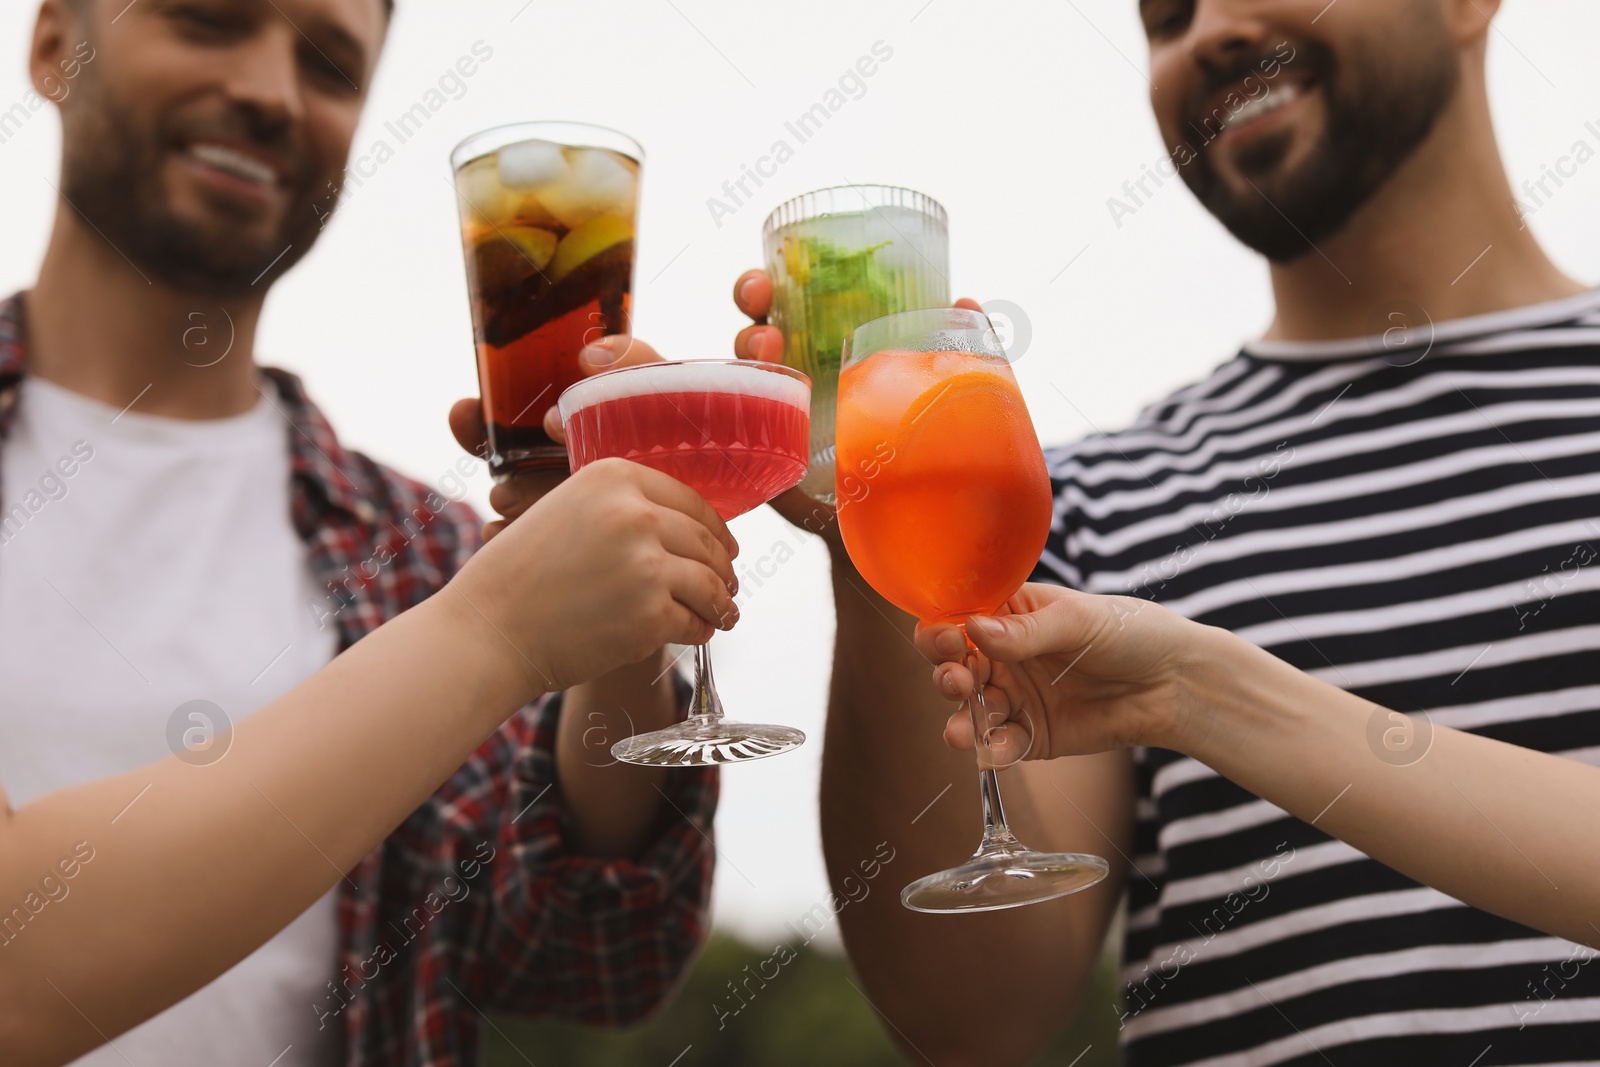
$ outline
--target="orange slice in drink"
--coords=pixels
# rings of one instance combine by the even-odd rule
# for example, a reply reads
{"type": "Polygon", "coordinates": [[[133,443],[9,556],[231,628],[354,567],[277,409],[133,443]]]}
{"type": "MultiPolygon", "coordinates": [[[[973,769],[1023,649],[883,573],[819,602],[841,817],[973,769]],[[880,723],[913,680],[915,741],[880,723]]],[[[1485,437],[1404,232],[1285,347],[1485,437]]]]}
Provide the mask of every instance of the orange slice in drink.
{"type": "Polygon", "coordinates": [[[977,368],[954,374],[923,394],[910,406],[896,434],[896,464],[903,488],[905,523],[900,537],[928,560],[938,560],[921,575],[921,595],[926,615],[992,610],[1022,583],[1037,560],[1049,519],[1048,480],[1039,446],[1018,387],[1008,374],[977,368]]]}

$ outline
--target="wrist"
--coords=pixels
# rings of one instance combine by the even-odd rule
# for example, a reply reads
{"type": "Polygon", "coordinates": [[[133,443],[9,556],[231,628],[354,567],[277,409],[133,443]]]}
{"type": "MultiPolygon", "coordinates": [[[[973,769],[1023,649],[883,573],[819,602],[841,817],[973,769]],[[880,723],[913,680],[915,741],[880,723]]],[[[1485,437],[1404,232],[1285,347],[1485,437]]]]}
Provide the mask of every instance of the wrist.
{"type": "Polygon", "coordinates": [[[425,611],[439,637],[441,659],[460,665],[461,675],[484,689],[484,700],[492,707],[508,701],[512,707],[519,707],[544,695],[553,689],[543,670],[536,666],[531,649],[518,648],[504,626],[494,621],[492,596],[473,589],[458,573],[443,589],[415,609],[425,611]]]}
{"type": "Polygon", "coordinates": [[[1180,662],[1180,692],[1175,711],[1156,744],[1182,753],[1215,768],[1252,738],[1290,725],[1302,703],[1293,696],[1309,677],[1226,629],[1191,623],[1197,632],[1180,662]]]}

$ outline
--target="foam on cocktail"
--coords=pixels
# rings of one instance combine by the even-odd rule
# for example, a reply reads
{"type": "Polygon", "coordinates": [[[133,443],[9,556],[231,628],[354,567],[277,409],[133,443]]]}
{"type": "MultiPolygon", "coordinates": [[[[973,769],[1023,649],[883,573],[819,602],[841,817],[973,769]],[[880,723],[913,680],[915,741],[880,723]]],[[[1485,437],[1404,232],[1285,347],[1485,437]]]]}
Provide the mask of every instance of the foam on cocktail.
{"type": "Polygon", "coordinates": [[[690,361],[639,365],[602,374],[570,387],[558,400],[573,472],[603,458],[622,458],[653,467],[697,490],[725,520],[746,512],[799,482],[805,473],[809,415],[809,382],[794,372],[753,362],[690,361]]]}
{"type": "Polygon", "coordinates": [[[621,371],[600,374],[574,386],[560,397],[560,408],[564,418],[595,405],[647,394],[719,393],[756,397],[808,410],[810,390],[808,384],[783,372],[762,368],[759,364],[733,365],[720,361],[683,361],[637,366],[621,371]]]}

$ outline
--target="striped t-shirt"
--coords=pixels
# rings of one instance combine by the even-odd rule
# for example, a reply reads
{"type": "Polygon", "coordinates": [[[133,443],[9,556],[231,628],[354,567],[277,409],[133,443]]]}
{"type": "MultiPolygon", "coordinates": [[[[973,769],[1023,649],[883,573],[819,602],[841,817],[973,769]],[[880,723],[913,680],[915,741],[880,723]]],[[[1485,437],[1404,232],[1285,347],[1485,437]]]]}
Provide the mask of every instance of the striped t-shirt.
{"type": "MultiPolygon", "coordinates": [[[[1600,765],[1600,289],[1561,301],[1345,342],[1252,344],[1205,379],[1145,411],[1129,429],[1048,453],[1057,501],[1052,536],[1035,577],[1097,592],[1149,597],[1192,619],[1227,628],[1301,669],[1417,721],[1376,719],[1367,733],[1374,757],[1400,766],[1425,755],[1428,721],[1600,765]]],[[[1487,1067],[1528,1064],[1600,1064],[1600,970],[1593,951],[1466,906],[1403,876],[1171,750],[1135,750],[1138,797],[1120,1014],[1127,1065],[1487,1067]]],[[[1509,846],[1494,862],[1523,863],[1509,846]]]]}

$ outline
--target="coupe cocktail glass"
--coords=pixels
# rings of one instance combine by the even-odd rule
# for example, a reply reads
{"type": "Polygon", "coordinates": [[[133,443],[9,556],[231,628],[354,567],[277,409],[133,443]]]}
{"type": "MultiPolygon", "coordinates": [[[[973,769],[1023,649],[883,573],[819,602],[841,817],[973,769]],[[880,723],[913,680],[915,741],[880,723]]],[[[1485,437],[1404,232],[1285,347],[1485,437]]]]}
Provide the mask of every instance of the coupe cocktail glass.
{"type": "MultiPolygon", "coordinates": [[[[650,363],[598,374],[568,388],[558,399],[572,472],[602,458],[620,457],[660,470],[697,490],[724,520],[743,514],[800,482],[806,471],[810,386],[807,377],[787,367],[735,360],[650,363]]],[[[696,649],[695,691],[688,719],[671,727],[627,738],[613,746],[611,754],[621,761],[646,765],[693,766],[747,761],[786,752],[804,742],[804,732],[789,726],[733,722],[725,719],[713,680],[707,644],[696,649]]]]}
{"type": "MultiPolygon", "coordinates": [[[[945,308],[899,313],[856,328],[845,350],[839,388],[836,431],[840,480],[839,528],[851,560],[870,585],[895,606],[927,622],[964,623],[972,614],[994,614],[1027,580],[1046,543],[1052,512],[1051,489],[1040,446],[1006,355],[990,322],[981,312],[945,308]],[[874,472],[862,491],[845,496],[844,473],[860,464],[874,472]]],[[[978,852],[960,866],[921,878],[902,890],[902,903],[915,911],[995,911],[1063,896],[1100,882],[1110,868],[1094,855],[1040,853],[1023,846],[1007,828],[996,769],[979,769],[985,831],[978,852]]],[[[984,744],[988,719],[981,692],[969,703],[976,738],[984,744]]]]}

